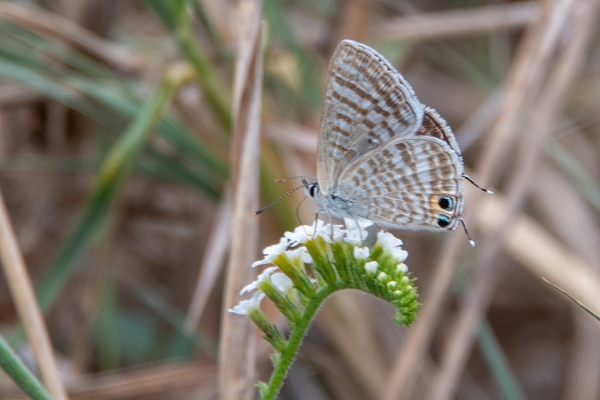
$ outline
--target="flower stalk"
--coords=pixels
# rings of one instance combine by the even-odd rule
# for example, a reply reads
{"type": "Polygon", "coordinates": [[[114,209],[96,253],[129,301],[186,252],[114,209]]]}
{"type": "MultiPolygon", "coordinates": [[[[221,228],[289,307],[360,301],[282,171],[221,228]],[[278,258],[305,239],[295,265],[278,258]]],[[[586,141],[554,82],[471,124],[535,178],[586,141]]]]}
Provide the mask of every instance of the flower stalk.
{"type": "Polygon", "coordinates": [[[265,259],[254,263],[252,267],[271,263],[275,265],[264,270],[256,281],[246,286],[241,293],[256,290],[251,299],[242,301],[231,312],[249,316],[265,334],[265,338],[276,350],[272,357],[274,370],[268,383],[261,382],[257,384],[262,400],[274,400],[277,395],[314,316],[329,296],[342,289],[354,289],[364,291],[391,303],[396,307],[395,321],[400,325],[409,325],[415,320],[418,306],[417,292],[413,284],[415,279],[410,277],[405,261],[409,254],[401,248],[402,242],[389,233],[378,232],[376,244],[370,249],[363,244],[368,235],[369,221],[346,220],[346,229],[318,221],[312,226],[300,226],[292,232],[287,232],[277,245],[269,246],[263,251],[265,259]],[[266,296],[273,302],[286,318],[290,332],[287,341],[277,327],[269,323],[260,309],[260,302],[266,296]]]}

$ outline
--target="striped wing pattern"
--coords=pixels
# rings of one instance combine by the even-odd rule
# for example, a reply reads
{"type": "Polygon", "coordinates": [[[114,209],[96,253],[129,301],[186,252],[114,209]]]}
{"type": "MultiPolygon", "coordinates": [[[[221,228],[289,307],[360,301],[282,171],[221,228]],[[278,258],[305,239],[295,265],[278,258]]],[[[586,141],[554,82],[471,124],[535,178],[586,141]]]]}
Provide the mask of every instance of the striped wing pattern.
{"type": "Polygon", "coordinates": [[[356,42],[345,40],[338,47],[331,62],[327,84],[317,157],[317,172],[324,208],[334,215],[366,218],[381,225],[402,229],[443,231],[453,229],[457,226],[464,207],[463,164],[460,150],[451,129],[435,110],[420,103],[409,84],[379,53],[367,46],[356,42]]]}
{"type": "Polygon", "coordinates": [[[330,65],[322,116],[321,133],[317,153],[317,176],[323,195],[335,191],[338,180],[344,169],[365,154],[383,146],[392,139],[413,134],[418,130],[423,116],[423,107],[417,99],[411,87],[397,71],[379,54],[368,46],[347,39],[338,46],[330,65]]]}
{"type": "Polygon", "coordinates": [[[357,163],[344,174],[340,193],[353,199],[353,207],[357,215],[381,224],[415,230],[451,230],[458,221],[454,219],[448,227],[440,228],[437,224],[438,215],[443,214],[452,217],[462,214],[464,186],[462,181],[463,165],[460,156],[450,149],[445,142],[434,137],[411,137],[394,140],[372,156],[357,163]],[[449,197],[452,201],[453,211],[444,210],[438,205],[441,197],[449,197]]]}
{"type": "Polygon", "coordinates": [[[420,136],[428,136],[435,137],[447,143],[453,151],[457,153],[460,157],[461,152],[457,142],[451,129],[446,122],[433,108],[426,106],[421,126],[415,135],[420,136]]]}

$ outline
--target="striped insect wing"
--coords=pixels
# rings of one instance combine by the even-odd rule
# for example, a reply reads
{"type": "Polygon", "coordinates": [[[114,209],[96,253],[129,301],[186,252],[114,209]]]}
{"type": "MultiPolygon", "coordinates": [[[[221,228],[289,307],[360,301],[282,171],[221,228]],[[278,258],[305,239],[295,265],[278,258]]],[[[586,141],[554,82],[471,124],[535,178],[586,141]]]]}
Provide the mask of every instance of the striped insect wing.
{"type": "Polygon", "coordinates": [[[420,136],[426,136],[435,137],[445,142],[460,156],[461,152],[452,130],[444,119],[431,107],[425,107],[424,114],[421,126],[415,135],[420,136]]]}
{"type": "Polygon", "coordinates": [[[383,146],[394,138],[414,134],[420,125],[423,114],[423,107],[416,97],[411,87],[397,71],[378,53],[368,46],[349,40],[344,40],[337,48],[330,65],[326,87],[317,157],[317,175],[320,187],[324,194],[332,192],[337,186],[339,177],[348,166],[365,154],[383,146]]]}
{"type": "Polygon", "coordinates": [[[345,40],[337,48],[329,69],[317,155],[317,179],[320,191],[315,196],[321,209],[333,216],[368,219],[381,225],[399,229],[444,231],[457,228],[464,205],[464,167],[460,149],[452,131],[446,122],[435,110],[420,103],[409,84],[379,53],[367,46],[353,41],[345,40]]]}
{"type": "Polygon", "coordinates": [[[383,225],[401,229],[442,231],[455,228],[462,210],[464,189],[462,179],[463,170],[461,157],[439,138],[427,136],[412,136],[393,140],[381,150],[363,157],[344,173],[340,194],[342,197],[351,198],[353,210],[360,216],[383,225]]]}

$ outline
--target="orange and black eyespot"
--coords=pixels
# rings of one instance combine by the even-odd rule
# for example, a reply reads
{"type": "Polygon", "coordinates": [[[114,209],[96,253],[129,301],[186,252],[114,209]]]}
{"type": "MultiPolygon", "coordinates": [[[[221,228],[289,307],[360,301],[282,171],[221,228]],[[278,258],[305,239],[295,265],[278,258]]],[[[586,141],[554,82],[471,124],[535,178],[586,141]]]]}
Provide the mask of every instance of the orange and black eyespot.
{"type": "Polygon", "coordinates": [[[441,208],[447,211],[452,211],[454,207],[454,203],[452,198],[447,196],[446,196],[439,198],[438,204],[441,208]]]}
{"type": "Polygon", "coordinates": [[[437,222],[438,226],[442,227],[443,228],[449,225],[450,223],[450,217],[447,217],[449,216],[443,214],[439,214],[438,217],[437,222]]]}

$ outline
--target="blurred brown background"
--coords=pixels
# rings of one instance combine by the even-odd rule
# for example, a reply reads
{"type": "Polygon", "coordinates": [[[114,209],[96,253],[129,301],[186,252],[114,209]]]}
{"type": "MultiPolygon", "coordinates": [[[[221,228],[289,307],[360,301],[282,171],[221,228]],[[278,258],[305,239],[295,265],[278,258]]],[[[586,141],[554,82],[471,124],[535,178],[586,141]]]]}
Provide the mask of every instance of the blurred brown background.
{"type": "MultiPolygon", "coordinates": [[[[275,179],[315,173],[315,153],[326,69],[332,52],[343,37],[374,46],[408,79],[421,102],[434,107],[453,127],[470,175],[497,194],[488,197],[467,184],[466,219],[477,247],[470,247],[462,231],[442,234],[396,232],[410,254],[407,264],[418,280],[422,315],[410,329],[395,326],[392,307],[361,293],[344,292],[333,297],[318,314],[279,398],[293,400],[352,399],[525,399],[600,400],[600,323],[542,280],[543,276],[600,313],[600,140],[598,124],[600,97],[600,51],[597,26],[599,0],[484,1],[304,0],[176,0],[47,0],[43,1],[0,1],[0,188],[23,257],[40,302],[61,379],[71,399],[219,399],[219,378],[241,375],[250,381],[239,395],[228,393],[220,398],[257,398],[251,384],[270,375],[270,346],[256,334],[251,347],[222,343],[223,330],[236,330],[242,316],[222,325],[223,311],[238,302],[234,279],[225,280],[226,270],[248,284],[251,260],[259,259],[261,250],[298,224],[295,210],[304,197],[299,191],[252,221],[251,207],[269,203],[294,185],[273,183],[275,179]],[[159,96],[174,65],[193,70],[194,77],[170,88],[172,95],[159,96]],[[256,359],[256,374],[219,355],[219,348],[256,359]],[[243,157],[254,160],[256,185],[241,185],[243,157]],[[260,132],[261,157],[245,143],[260,132]],[[240,198],[248,198],[247,213],[233,211],[240,198]]],[[[27,290],[5,278],[19,261],[2,258],[6,274],[0,275],[0,331],[32,369],[43,369],[27,337],[35,336],[16,303],[27,302],[27,290]]],[[[24,398],[6,375],[0,375],[1,399],[24,398]]],[[[303,223],[312,221],[315,205],[305,202],[298,213],[303,223]]],[[[283,317],[266,300],[262,306],[273,323],[283,324],[283,317]]]]}

